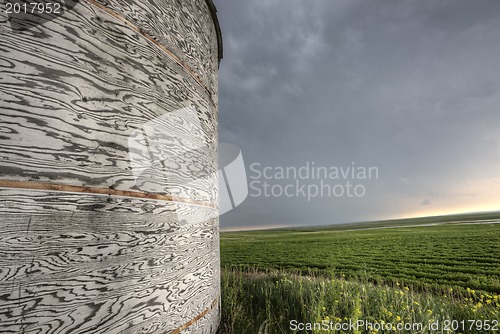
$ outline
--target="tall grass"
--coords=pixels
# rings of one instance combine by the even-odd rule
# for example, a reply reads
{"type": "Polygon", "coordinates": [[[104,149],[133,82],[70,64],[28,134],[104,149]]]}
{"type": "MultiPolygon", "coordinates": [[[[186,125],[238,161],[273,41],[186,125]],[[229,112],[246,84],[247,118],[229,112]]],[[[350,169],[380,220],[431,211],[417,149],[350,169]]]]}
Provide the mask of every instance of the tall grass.
{"type": "Polygon", "coordinates": [[[269,270],[265,272],[254,269],[231,269],[227,268],[222,270],[222,321],[219,334],[329,333],[492,333],[500,332],[484,329],[487,320],[498,320],[500,313],[500,299],[498,295],[468,290],[445,288],[439,293],[435,291],[416,291],[399,283],[392,285],[376,285],[367,281],[353,281],[340,277],[333,279],[321,276],[278,270],[269,270]],[[442,330],[444,320],[480,320],[476,324],[465,323],[466,330],[442,330]],[[400,331],[377,330],[377,324],[405,324],[412,327],[422,323],[422,328],[416,328],[400,331]],[[335,326],[360,320],[375,325],[356,329],[336,330],[335,326]],[[327,324],[330,330],[313,329],[309,330],[293,330],[298,323],[327,324]],[[440,320],[440,331],[431,331],[428,324],[434,324],[440,320]]]}

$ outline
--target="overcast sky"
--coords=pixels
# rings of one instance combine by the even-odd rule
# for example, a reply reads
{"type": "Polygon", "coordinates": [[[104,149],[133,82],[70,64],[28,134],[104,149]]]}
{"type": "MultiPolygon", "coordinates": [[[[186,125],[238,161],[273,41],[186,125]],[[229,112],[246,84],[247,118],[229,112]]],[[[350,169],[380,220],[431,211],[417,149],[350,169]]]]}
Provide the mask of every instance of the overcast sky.
{"type": "MultiPolygon", "coordinates": [[[[216,4],[224,41],[224,58],[221,62],[219,84],[219,141],[239,145],[246,165],[248,176],[260,182],[249,165],[260,162],[259,167],[301,167],[310,162],[326,167],[375,166],[379,172],[378,179],[349,181],[363,186],[367,193],[359,197],[318,196],[308,201],[304,196],[256,196],[256,190],[236,209],[220,217],[222,229],[327,224],[390,218],[500,209],[500,1],[424,0],[362,0],[217,0],[216,4]]],[[[266,180],[282,187],[297,180],[266,180]]],[[[332,186],[345,180],[324,180],[332,186]]],[[[320,180],[301,180],[307,184],[319,184],[320,180]]]]}

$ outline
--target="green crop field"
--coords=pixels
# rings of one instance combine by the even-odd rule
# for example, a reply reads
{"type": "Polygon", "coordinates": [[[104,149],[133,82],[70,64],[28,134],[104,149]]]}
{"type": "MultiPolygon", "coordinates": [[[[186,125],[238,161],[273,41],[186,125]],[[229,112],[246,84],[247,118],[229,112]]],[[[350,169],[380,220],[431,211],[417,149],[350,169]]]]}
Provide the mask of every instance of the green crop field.
{"type": "Polygon", "coordinates": [[[311,228],[228,233],[221,233],[221,258],[223,270],[223,303],[232,305],[231,310],[237,309],[239,299],[241,311],[239,316],[228,310],[222,310],[226,321],[234,325],[225,327],[225,333],[255,333],[259,331],[269,333],[382,333],[371,328],[363,330],[290,330],[289,321],[298,317],[310,321],[368,319],[380,323],[389,322],[426,323],[453,321],[465,321],[454,328],[441,328],[441,332],[427,328],[404,331],[410,333],[500,333],[500,328],[482,325],[497,321],[500,313],[500,224],[490,221],[491,217],[469,215],[451,219],[445,217],[311,228]],[[481,326],[464,326],[466,321],[479,320],[481,326]],[[234,327],[246,323],[245,327],[234,327]],[[288,300],[284,305],[280,300],[288,300]]]}
{"type": "Polygon", "coordinates": [[[274,231],[223,234],[221,243],[222,265],[227,266],[245,266],[265,268],[287,268],[320,270],[333,275],[344,275],[348,278],[367,277],[376,282],[380,280],[432,287],[442,285],[452,285],[500,293],[500,224],[449,225],[397,228],[386,228],[362,230],[302,232],[274,231]]]}

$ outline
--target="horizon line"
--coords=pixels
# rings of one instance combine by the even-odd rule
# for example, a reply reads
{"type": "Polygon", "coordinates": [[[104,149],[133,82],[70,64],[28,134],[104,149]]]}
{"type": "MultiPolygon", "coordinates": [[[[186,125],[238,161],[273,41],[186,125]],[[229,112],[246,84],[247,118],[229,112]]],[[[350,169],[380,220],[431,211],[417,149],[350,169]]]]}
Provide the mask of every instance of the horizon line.
{"type": "Polygon", "coordinates": [[[439,217],[444,217],[457,216],[477,214],[500,213],[500,210],[488,210],[484,211],[473,211],[454,213],[442,214],[434,215],[414,216],[410,216],[395,218],[380,219],[374,220],[369,220],[355,221],[335,223],[331,224],[309,225],[288,225],[284,224],[264,225],[247,226],[237,227],[230,227],[220,228],[220,232],[241,232],[250,231],[273,230],[277,229],[298,228],[302,228],[323,227],[337,225],[343,225],[365,223],[372,223],[388,221],[394,221],[410,219],[434,218],[439,217]]]}

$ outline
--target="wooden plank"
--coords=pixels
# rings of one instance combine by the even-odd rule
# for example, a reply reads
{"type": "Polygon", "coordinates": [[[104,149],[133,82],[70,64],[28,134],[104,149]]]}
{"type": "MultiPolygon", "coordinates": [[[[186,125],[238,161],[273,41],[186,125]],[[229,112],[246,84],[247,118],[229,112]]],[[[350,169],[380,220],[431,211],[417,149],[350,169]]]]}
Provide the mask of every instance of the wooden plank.
{"type": "MultiPolygon", "coordinates": [[[[211,94],[216,105],[218,93],[217,89],[218,65],[218,49],[217,32],[206,1],[191,1],[187,0],[173,1],[167,1],[147,0],[133,3],[125,0],[101,0],[97,3],[108,8],[136,26],[163,45],[168,45],[170,50],[184,63],[198,75],[211,94]]],[[[95,4],[95,0],[86,0],[95,4]]]]}
{"type": "MultiPolygon", "coordinates": [[[[108,4],[104,4],[94,0],[85,0],[103,10],[112,16],[119,19],[145,38],[154,44],[175,60],[180,65],[207,91],[212,98],[214,90],[207,86],[207,82],[210,79],[203,80],[191,69],[192,65],[197,66],[196,62],[190,64],[186,64],[186,57],[182,57],[183,53],[179,53],[180,57],[165,47],[161,42],[165,42],[165,38],[156,38],[150,35],[150,31],[146,32],[144,29],[144,20],[138,21],[132,17],[115,12],[117,5],[111,6],[108,4]]],[[[204,68],[197,68],[198,72],[203,73],[204,68]]],[[[160,32],[159,36],[165,37],[160,32]]],[[[215,104],[215,99],[211,101],[215,104]]]]}
{"type": "Polygon", "coordinates": [[[208,308],[194,318],[189,321],[183,325],[173,331],[172,330],[172,334],[178,334],[187,329],[191,328],[193,330],[195,327],[192,325],[196,325],[197,328],[201,325],[201,321],[204,317],[215,309],[220,301],[217,297],[208,308]]]}
{"type": "MultiPolygon", "coordinates": [[[[210,106],[209,97],[180,67],[153,45],[131,33],[127,26],[88,4],[82,3],[62,18],[43,25],[48,35],[44,39],[22,32],[24,43],[19,43],[20,36],[2,27],[0,63],[10,64],[3,69],[0,84],[2,107],[0,111],[1,122],[0,169],[3,180],[32,181],[78,186],[89,186],[122,190],[140,190],[130,167],[128,140],[135,131],[141,130],[142,124],[191,105],[195,108],[201,123],[208,153],[205,160],[189,161],[178,161],[178,169],[168,169],[168,176],[159,161],[155,161],[157,167],[149,170],[148,191],[206,202],[217,203],[214,180],[198,180],[196,186],[185,188],[185,180],[191,177],[190,170],[202,169],[214,173],[216,169],[215,147],[216,139],[216,110],[210,106]],[[177,183],[169,181],[174,171],[178,171],[177,183]],[[101,47],[112,44],[109,48],[101,47]]],[[[184,157],[178,146],[165,146],[164,157],[184,157]]]]}
{"type": "Polygon", "coordinates": [[[39,190],[49,190],[55,192],[67,192],[118,196],[123,197],[129,197],[151,199],[165,201],[172,201],[216,208],[215,204],[192,200],[185,198],[176,197],[172,196],[148,193],[136,191],[128,191],[106,188],[99,188],[83,186],[70,186],[47,183],[28,181],[19,181],[1,180],[0,178],[0,188],[22,189],[39,190]]]}
{"type": "Polygon", "coordinates": [[[155,206],[155,212],[138,211],[148,200],[136,199],[120,199],[124,203],[110,203],[94,195],[41,193],[31,194],[26,190],[15,190],[24,193],[15,195],[11,189],[0,191],[0,201],[10,203],[30,198],[38,207],[35,215],[0,214],[2,225],[0,240],[0,324],[1,332],[50,333],[85,332],[100,333],[121,333],[141,327],[141,333],[149,333],[144,326],[155,332],[159,327],[167,331],[174,330],[188,319],[193,319],[207,308],[219,294],[219,276],[218,243],[218,227],[211,208],[192,207],[192,205],[157,201],[149,204],[155,206]],[[178,211],[189,212],[199,219],[191,224],[179,224],[178,211]],[[108,204],[95,209],[86,204],[99,202],[108,204]],[[51,198],[58,201],[52,206],[47,206],[51,198]],[[153,321],[157,325],[149,327],[153,321]],[[117,207],[124,211],[116,212],[117,207]]]}
{"type": "Polygon", "coordinates": [[[0,333],[167,333],[182,330],[186,333],[215,333],[220,313],[215,301],[220,299],[217,158],[217,36],[209,8],[204,0],[133,1],[117,0],[104,1],[82,0],[71,10],[40,25],[30,18],[8,20],[3,11],[0,15],[0,333]]]}

